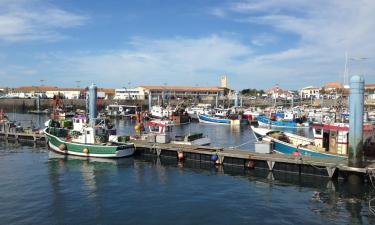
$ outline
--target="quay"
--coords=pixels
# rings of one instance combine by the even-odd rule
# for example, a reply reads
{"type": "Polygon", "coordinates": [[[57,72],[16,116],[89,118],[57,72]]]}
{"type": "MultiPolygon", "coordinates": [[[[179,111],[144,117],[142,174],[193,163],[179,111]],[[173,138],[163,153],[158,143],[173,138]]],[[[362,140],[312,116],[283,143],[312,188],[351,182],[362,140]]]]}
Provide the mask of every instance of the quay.
{"type": "Polygon", "coordinates": [[[6,132],[0,131],[0,139],[5,140],[14,140],[18,141],[37,142],[45,142],[46,140],[45,136],[44,134],[32,133],[26,133],[10,132],[6,132]]]}
{"type": "Polygon", "coordinates": [[[257,153],[253,151],[227,148],[222,148],[206,146],[194,146],[171,144],[150,143],[142,140],[136,140],[134,143],[136,148],[136,152],[141,155],[155,155],[159,157],[166,157],[175,158],[177,161],[182,160],[192,160],[204,162],[210,162],[217,165],[241,167],[245,169],[260,169],[273,171],[287,172],[308,175],[328,177],[332,179],[343,178],[354,174],[363,177],[375,170],[375,161],[370,161],[366,162],[366,166],[362,168],[350,167],[347,159],[320,158],[305,156],[298,156],[282,154],[271,154],[257,153]]]}

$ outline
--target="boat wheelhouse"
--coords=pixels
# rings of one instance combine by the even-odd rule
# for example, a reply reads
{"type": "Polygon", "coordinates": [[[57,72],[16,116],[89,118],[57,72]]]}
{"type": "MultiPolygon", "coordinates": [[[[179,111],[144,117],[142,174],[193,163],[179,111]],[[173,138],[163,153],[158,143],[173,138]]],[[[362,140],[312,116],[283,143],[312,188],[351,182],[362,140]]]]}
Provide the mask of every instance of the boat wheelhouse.
{"type": "Polygon", "coordinates": [[[272,113],[270,118],[265,115],[261,115],[257,116],[257,119],[259,126],[276,127],[300,128],[307,128],[309,127],[309,123],[305,117],[300,117],[298,116],[294,113],[272,113]]]}

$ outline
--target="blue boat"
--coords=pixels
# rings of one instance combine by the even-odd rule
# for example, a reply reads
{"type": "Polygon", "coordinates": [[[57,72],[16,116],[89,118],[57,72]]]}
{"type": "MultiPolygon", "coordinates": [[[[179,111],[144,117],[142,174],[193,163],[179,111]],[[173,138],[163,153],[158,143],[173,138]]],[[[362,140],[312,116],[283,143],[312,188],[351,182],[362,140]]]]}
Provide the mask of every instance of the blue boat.
{"type": "Polygon", "coordinates": [[[257,119],[259,126],[276,127],[298,128],[309,128],[309,123],[301,119],[293,119],[289,120],[283,119],[271,119],[265,115],[259,115],[257,118],[257,119]]]}
{"type": "Polygon", "coordinates": [[[218,124],[225,124],[229,125],[231,124],[231,120],[227,118],[223,118],[215,116],[211,116],[203,114],[201,114],[198,116],[199,122],[203,123],[218,124]]]}
{"type": "Polygon", "coordinates": [[[326,149],[316,145],[315,140],[289,133],[263,128],[256,128],[252,126],[253,132],[257,140],[261,140],[272,143],[272,148],[275,152],[283,154],[291,154],[299,156],[307,156],[323,158],[331,158],[346,159],[347,155],[336,154],[328,152],[326,149]]]}

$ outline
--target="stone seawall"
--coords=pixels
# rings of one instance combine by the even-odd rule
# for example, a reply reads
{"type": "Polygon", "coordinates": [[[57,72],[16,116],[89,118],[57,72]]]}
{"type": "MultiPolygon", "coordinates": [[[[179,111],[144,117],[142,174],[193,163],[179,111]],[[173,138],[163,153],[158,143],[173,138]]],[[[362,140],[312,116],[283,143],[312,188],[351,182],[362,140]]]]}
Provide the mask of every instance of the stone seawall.
{"type": "MultiPolygon", "coordinates": [[[[0,109],[4,109],[8,112],[25,112],[36,109],[36,99],[0,99],[0,109]]],[[[111,104],[134,105],[142,106],[144,109],[148,109],[148,100],[98,100],[98,109],[100,110],[111,104]]],[[[263,100],[261,99],[253,100],[243,99],[243,107],[259,107],[263,108],[269,106],[273,106],[274,102],[271,100],[263,100]]],[[[85,109],[86,105],[86,101],[83,99],[63,99],[63,105],[72,105],[74,109],[85,109]]],[[[41,99],[40,102],[41,104],[40,109],[52,109],[54,102],[52,99],[41,99]]],[[[334,100],[323,100],[323,107],[328,107],[341,105],[343,106],[347,105],[347,101],[339,103],[334,100]]],[[[219,100],[219,105],[227,107],[234,104],[233,100],[219,100]]],[[[291,105],[291,101],[277,101],[277,106],[281,106],[288,107],[291,105]]],[[[302,102],[295,102],[293,106],[302,105],[311,105],[311,101],[306,101],[302,102]]],[[[312,106],[320,107],[322,102],[318,100],[312,102],[312,106]]],[[[201,103],[206,103],[210,104],[215,105],[215,101],[211,100],[201,101],[201,103]]],[[[170,100],[171,105],[176,105],[178,101],[174,100],[170,100]]],[[[157,104],[157,100],[153,100],[153,105],[157,104]]],[[[193,103],[188,101],[184,103],[193,103]]]]}
{"type": "MultiPolygon", "coordinates": [[[[0,109],[4,109],[8,112],[26,112],[30,110],[36,110],[37,103],[35,99],[0,99],[0,109]]],[[[98,106],[99,110],[110,104],[117,104],[115,103],[126,105],[136,105],[145,107],[147,104],[147,102],[143,100],[136,100],[138,101],[130,100],[131,101],[123,100],[98,100],[98,106]]],[[[83,99],[63,99],[62,101],[65,106],[70,105],[75,109],[85,109],[86,105],[86,101],[83,99]]],[[[52,109],[54,102],[52,99],[40,99],[40,110],[47,109],[52,109]]]]}

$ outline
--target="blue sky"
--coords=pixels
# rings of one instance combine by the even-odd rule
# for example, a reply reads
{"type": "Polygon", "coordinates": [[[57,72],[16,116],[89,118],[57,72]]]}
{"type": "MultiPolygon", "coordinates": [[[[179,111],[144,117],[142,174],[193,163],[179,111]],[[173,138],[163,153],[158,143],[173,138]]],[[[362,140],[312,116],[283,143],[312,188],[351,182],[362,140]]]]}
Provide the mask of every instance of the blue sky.
{"type": "Polygon", "coordinates": [[[328,81],[342,81],[346,51],[351,58],[367,57],[365,61],[349,60],[349,75],[364,73],[367,83],[375,83],[375,1],[369,0],[348,1],[344,0],[317,0],[313,1],[291,0],[244,0],[220,1],[200,0],[178,1],[167,0],[163,1],[150,0],[128,1],[109,0],[105,1],[79,0],[0,0],[0,70],[1,86],[38,85],[42,79],[45,85],[74,86],[79,79],[82,86],[93,82],[102,87],[116,87],[144,85],[218,85],[218,77],[224,73],[229,76],[230,86],[235,89],[252,88],[267,88],[278,84],[283,88],[296,89],[310,85],[320,86],[328,81]]]}

